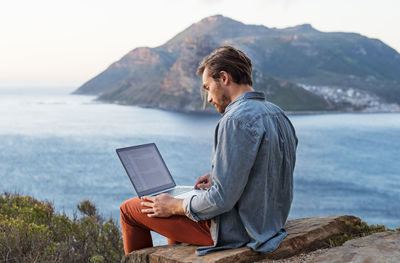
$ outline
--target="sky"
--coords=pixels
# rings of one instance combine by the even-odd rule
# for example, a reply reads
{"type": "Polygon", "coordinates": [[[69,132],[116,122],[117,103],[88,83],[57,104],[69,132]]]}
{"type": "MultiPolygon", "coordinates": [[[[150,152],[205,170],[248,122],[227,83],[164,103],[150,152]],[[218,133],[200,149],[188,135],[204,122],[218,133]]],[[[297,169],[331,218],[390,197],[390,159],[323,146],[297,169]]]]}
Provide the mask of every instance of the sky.
{"type": "Polygon", "coordinates": [[[283,28],[308,23],[318,30],[328,32],[356,32],[371,38],[377,38],[398,51],[400,51],[399,17],[400,1],[396,0],[235,0],[108,0],[0,0],[0,87],[78,87],[104,70],[131,50],[141,46],[155,47],[161,45],[192,24],[208,16],[220,14],[247,24],[256,24],[270,27],[283,28]]]}

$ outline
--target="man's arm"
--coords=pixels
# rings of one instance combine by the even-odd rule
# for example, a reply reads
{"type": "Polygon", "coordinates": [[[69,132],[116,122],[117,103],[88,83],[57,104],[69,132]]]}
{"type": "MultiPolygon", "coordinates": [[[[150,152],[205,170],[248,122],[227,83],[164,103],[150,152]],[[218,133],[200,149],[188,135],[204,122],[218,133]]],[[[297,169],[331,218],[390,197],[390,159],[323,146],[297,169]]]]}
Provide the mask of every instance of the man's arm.
{"type": "Polygon", "coordinates": [[[202,193],[194,196],[183,199],[183,206],[186,216],[195,221],[206,220],[228,211],[235,205],[241,196],[245,188],[258,151],[261,135],[245,125],[237,119],[226,119],[219,123],[217,138],[217,143],[215,151],[214,166],[212,172],[213,186],[202,193]]]}
{"type": "Polygon", "coordinates": [[[143,199],[144,201],[140,203],[144,208],[140,212],[145,213],[150,217],[169,217],[173,215],[185,215],[182,203],[183,203],[183,199],[177,199],[168,194],[161,194],[157,196],[144,196],[143,199]]]}
{"type": "Polygon", "coordinates": [[[214,183],[208,190],[203,193],[183,199],[177,199],[167,194],[162,194],[155,197],[149,196],[142,197],[145,201],[141,204],[146,207],[142,209],[142,213],[147,213],[149,217],[168,217],[174,215],[185,215],[195,221],[208,219],[230,210],[239,199],[245,187],[259,147],[259,141],[256,134],[252,133],[246,128],[240,125],[239,121],[232,119],[228,119],[219,126],[218,138],[218,142],[216,150],[216,158],[213,171],[214,183]]]}

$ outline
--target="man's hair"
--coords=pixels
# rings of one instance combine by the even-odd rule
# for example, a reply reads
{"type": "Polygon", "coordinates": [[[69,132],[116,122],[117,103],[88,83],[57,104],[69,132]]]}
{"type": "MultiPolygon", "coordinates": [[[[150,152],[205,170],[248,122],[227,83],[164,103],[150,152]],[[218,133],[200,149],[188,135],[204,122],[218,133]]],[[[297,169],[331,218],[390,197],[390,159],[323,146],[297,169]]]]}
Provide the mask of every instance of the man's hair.
{"type": "Polygon", "coordinates": [[[216,80],[220,78],[220,72],[224,71],[231,75],[233,81],[238,84],[247,84],[252,86],[252,79],[251,75],[252,69],[252,64],[250,59],[241,51],[233,47],[229,46],[223,46],[218,48],[209,55],[204,58],[197,70],[197,75],[202,75],[207,67],[209,75],[216,80]]]}

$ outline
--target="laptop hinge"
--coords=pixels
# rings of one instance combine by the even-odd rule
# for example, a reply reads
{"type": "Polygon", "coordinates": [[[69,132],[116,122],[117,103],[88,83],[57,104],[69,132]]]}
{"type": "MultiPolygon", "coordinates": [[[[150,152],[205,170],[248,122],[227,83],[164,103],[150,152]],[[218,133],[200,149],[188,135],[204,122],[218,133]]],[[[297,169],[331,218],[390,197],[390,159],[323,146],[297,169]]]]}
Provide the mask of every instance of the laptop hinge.
{"type": "Polygon", "coordinates": [[[171,190],[177,186],[173,186],[175,187],[171,187],[157,192],[151,194],[151,196],[154,196],[168,191],[171,190]]]}

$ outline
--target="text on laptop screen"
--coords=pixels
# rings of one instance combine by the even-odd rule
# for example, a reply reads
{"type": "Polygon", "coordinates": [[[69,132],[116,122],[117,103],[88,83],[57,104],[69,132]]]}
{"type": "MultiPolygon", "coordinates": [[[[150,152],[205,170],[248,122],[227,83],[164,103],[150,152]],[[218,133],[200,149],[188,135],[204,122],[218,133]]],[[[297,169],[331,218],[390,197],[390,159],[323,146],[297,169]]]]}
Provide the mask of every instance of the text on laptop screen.
{"type": "Polygon", "coordinates": [[[155,145],[147,145],[146,147],[134,148],[124,151],[120,152],[119,155],[122,160],[129,175],[134,183],[137,192],[141,192],[156,188],[162,186],[167,185],[174,184],[169,172],[164,163],[155,145]]]}

